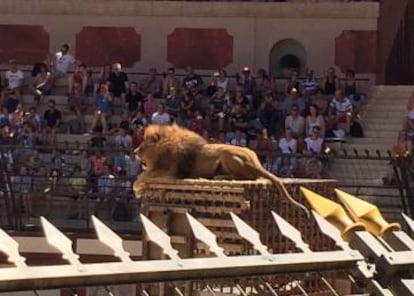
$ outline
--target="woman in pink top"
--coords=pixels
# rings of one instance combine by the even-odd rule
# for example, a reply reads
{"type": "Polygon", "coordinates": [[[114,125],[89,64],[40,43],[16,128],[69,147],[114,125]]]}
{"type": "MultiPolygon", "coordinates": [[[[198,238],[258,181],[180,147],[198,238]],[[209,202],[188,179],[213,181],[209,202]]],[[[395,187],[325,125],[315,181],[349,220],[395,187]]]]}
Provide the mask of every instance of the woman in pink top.
{"type": "Polygon", "coordinates": [[[157,110],[157,104],[151,93],[149,93],[146,98],[144,104],[144,113],[147,118],[151,118],[152,114],[156,112],[157,110]]]}

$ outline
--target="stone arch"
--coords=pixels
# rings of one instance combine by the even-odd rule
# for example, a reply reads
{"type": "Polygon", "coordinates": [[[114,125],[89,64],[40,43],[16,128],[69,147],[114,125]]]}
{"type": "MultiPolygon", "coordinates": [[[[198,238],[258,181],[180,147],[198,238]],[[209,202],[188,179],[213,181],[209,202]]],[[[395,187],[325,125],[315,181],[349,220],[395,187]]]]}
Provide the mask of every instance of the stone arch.
{"type": "Polygon", "coordinates": [[[302,43],[294,39],[282,39],[274,44],[270,51],[269,58],[269,71],[270,75],[275,76],[287,76],[290,71],[294,69],[300,73],[305,69],[306,65],[306,59],[307,55],[306,50],[302,43]]]}

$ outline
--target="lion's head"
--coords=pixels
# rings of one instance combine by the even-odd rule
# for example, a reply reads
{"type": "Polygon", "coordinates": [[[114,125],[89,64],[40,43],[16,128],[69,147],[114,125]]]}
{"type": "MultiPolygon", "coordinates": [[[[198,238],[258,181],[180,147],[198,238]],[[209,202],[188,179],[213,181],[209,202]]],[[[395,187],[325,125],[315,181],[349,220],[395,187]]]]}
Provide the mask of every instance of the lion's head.
{"type": "Polygon", "coordinates": [[[147,169],[157,168],[157,169],[170,167],[180,161],[189,152],[206,143],[205,140],[199,135],[189,130],[180,127],[175,124],[171,125],[159,125],[153,124],[146,127],[142,143],[135,151],[136,156],[143,162],[147,169]]]}

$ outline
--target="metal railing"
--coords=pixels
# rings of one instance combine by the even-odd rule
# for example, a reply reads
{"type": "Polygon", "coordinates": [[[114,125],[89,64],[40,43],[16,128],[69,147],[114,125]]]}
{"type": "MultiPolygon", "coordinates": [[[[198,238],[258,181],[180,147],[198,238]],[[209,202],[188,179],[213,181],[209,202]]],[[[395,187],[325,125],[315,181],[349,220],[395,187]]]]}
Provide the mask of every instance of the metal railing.
{"type": "MultiPolygon", "coordinates": [[[[66,225],[67,228],[74,227],[80,231],[90,231],[90,226],[87,217],[91,214],[95,214],[106,221],[123,220],[123,224],[126,228],[116,230],[136,232],[139,227],[129,225],[135,223],[134,219],[139,211],[139,201],[135,199],[131,189],[127,190],[122,189],[122,195],[116,187],[104,192],[111,192],[111,199],[103,198],[102,189],[98,189],[97,184],[98,177],[91,174],[86,174],[82,176],[86,181],[84,185],[74,188],[71,180],[74,167],[79,164],[79,156],[82,151],[86,151],[90,154],[99,151],[104,152],[109,159],[121,150],[112,148],[91,148],[82,146],[60,144],[56,145],[65,161],[58,176],[45,175],[41,176],[32,175],[29,179],[31,183],[18,186],[30,189],[31,196],[29,202],[33,203],[33,217],[26,217],[24,211],[25,195],[20,192],[14,180],[18,174],[9,166],[10,155],[24,148],[13,145],[1,145],[1,164],[0,193],[2,191],[0,224],[4,227],[14,229],[30,228],[35,229],[39,225],[37,217],[41,215],[49,215],[53,221],[53,214],[58,214],[54,217],[61,222],[54,222],[60,225],[66,225]],[[36,188],[42,179],[44,184],[42,189],[36,188]],[[123,217],[117,212],[123,212],[128,217],[123,217]],[[76,150],[76,155],[71,154],[76,150]]],[[[338,179],[340,186],[358,196],[364,197],[379,205],[383,211],[396,213],[402,210],[407,214],[413,212],[414,206],[411,198],[414,189],[412,179],[412,157],[394,158],[389,154],[384,155],[377,151],[371,152],[367,151],[363,152],[331,149],[328,154],[300,154],[288,155],[294,168],[292,177],[297,177],[327,179],[338,179]]],[[[28,149],[35,149],[44,152],[40,154],[43,165],[49,173],[53,167],[50,161],[54,147],[42,146],[35,146],[28,149]]],[[[116,177],[116,183],[120,184],[124,181],[132,184],[135,177],[116,177]]],[[[274,151],[273,162],[279,162],[277,167],[280,168],[281,158],[287,156],[274,151]]]]}

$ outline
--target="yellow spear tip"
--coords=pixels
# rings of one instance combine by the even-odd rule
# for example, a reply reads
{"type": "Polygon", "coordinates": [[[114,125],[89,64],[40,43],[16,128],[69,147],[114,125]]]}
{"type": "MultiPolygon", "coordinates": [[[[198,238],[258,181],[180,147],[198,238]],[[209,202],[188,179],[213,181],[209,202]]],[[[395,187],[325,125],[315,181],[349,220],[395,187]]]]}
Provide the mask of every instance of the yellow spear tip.
{"type": "Polygon", "coordinates": [[[343,240],[348,241],[349,241],[350,237],[351,234],[357,231],[365,231],[366,229],[365,225],[363,223],[357,222],[356,223],[349,225],[342,231],[341,236],[343,240]]]}
{"type": "Polygon", "coordinates": [[[380,236],[385,238],[392,232],[396,231],[400,231],[401,229],[401,225],[398,223],[394,222],[386,225],[381,228],[380,232],[380,236]]]}
{"type": "Polygon", "coordinates": [[[358,198],[350,194],[340,190],[336,189],[335,190],[335,191],[338,197],[348,210],[353,218],[359,217],[364,215],[373,210],[378,209],[376,206],[368,202],[358,198]]]}
{"type": "Polygon", "coordinates": [[[314,211],[315,210],[320,216],[325,217],[329,215],[336,209],[341,206],[339,204],[332,201],[306,188],[302,187],[300,187],[300,189],[314,211]]]}

